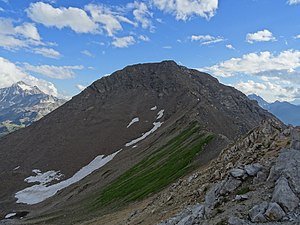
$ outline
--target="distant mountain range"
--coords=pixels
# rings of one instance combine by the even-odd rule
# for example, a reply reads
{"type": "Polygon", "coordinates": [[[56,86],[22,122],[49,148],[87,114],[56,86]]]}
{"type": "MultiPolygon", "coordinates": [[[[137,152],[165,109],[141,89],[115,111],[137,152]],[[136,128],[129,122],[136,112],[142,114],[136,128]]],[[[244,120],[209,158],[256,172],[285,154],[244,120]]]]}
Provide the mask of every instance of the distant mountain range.
{"type": "Polygon", "coordinates": [[[2,136],[18,129],[29,125],[33,122],[38,120],[64,103],[66,102],[53,96],[48,95],[41,91],[38,87],[29,85],[21,81],[16,83],[9,87],[0,89],[0,136],[2,136]]]}
{"type": "Polygon", "coordinates": [[[299,105],[295,105],[288,102],[284,102],[276,101],[272,103],[270,103],[266,101],[261,97],[257,95],[253,94],[249,95],[248,94],[249,99],[254,100],[256,100],[261,107],[269,111],[283,122],[286,124],[290,124],[295,126],[299,126],[300,124],[300,107],[299,105]]]}

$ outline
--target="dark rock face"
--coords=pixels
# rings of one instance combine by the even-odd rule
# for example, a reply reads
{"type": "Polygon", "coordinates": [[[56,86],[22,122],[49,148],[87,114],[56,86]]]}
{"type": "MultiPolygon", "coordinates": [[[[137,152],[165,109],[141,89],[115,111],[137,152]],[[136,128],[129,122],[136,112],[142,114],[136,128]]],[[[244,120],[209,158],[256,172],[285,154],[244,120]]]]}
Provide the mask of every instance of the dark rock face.
{"type": "MultiPolygon", "coordinates": [[[[31,175],[33,169],[38,169],[42,171],[59,170],[68,178],[99,155],[108,155],[120,149],[126,149],[125,144],[151,129],[159,110],[165,110],[162,118],[163,124],[158,132],[144,140],[141,145],[144,153],[148,143],[162,137],[166,138],[171,128],[176,130],[192,121],[197,121],[202,125],[203,129],[224,137],[228,140],[233,140],[258,125],[261,120],[272,118],[273,116],[248,99],[245,95],[231,87],[224,86],[214,78],[207,74],[178,65],[172,61],[166,61],[159,63],[140,64],[127,67],[95,82],[74,98],[56,110],[30,126],[6,136],[0,140],[0,180],[6,179],[5,184],[0,184],[0,209],[2,202],[14,202],[13,195],[22,188],[27,187],[22,180],[31,175]],[[140,121],[129,128],[125,128],[134,117],[139,117],[140,121]],[[157,105],[157,111],[149,110],[157,105]],[[13,170],[20,165],[18,172],[13,170]]],[[[133,149],[125,151],[116,158],[117,162],[112,161],[111,166],[117,174],[125,171],[141,157],[140,147],[133,149]]],[[[216,156],[211,154],[208,160],[216,156]]],[[[112,174],[110,179],[114,179],[112,174]]]]}

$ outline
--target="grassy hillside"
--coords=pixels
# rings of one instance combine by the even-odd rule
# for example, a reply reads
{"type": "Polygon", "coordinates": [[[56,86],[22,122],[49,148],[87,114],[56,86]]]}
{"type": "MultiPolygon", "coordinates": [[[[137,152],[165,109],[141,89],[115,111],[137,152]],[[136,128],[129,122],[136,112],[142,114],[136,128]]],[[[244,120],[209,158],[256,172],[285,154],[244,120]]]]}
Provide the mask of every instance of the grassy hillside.
{"type": "Polygon", "coordinates": [[[101,208],[108,205],[112,206],[118,206],[128,202],[142,199],[152,193],[158,192],[163,188],[188,172],[191,168],[191,163],[198,153],[202,150],[204,145],[212,139],[212,135],[207,133],[203,133],[198,125],[195,123],[179,135],[168,142],[166,145],[159,149],[149,157],[145,159],[126,172],[109,185],[98,195],[91,208],[94,210],[101,208]]]}

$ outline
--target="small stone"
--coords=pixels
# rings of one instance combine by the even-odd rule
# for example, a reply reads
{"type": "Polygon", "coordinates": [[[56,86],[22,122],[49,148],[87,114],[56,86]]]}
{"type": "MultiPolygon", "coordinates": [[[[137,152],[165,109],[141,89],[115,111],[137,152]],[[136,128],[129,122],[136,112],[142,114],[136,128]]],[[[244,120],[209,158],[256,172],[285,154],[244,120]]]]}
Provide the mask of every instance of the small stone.
{"type": "Polygon", "coordinates": [[[244,195],[236,195],[235,198],[236,201],[243,201],[248,199],[250,197],[246,194],[242,194],[244,195]]]}
{"type": "Polygon", "coordinates": [[[234,163],[230,162],[226,165],[226,168],[227,170],[233,168],[233,164],[234,163]]]}
{"type": "Polygon", "coordinates": [[[167,198],[167,202],[168,202],[173,199],[173,195],[171,195],[167,198]]]}
{"type": "Polygon", "coordinates": [[[260,203],[262,204],[256,205],[249,211],[249,216],[252,222],[267,222],[267,220],[265,216],[264,217],[264,213],[265,213],[268,206],[268,204],[269,203],[265,202],[260,203]]]}
{"type": "Polygon", "coordinates": [[[217,169],[214,173],[214,178],[216,179],[220,179],[221,175],[220,176],[220,171],[218,170],[217,169]]]}
{"type": "Polygon", "coordinates": [[[289,136],[291,131],[290,128],[288,128],[283,131],[283,135],[287,137],[288,136],[289,136]]]}
{"type": "Polygon", "coordinates": [[[258,163],[256,163],[254,164],[246,165],[244,168],[244,169],[249,176],[256,176],[257,173],[261,170],[262,170],[263,166],[258,163]]]}
{"type": "Polygon", "coordinates": [[[285,215],[285,213],[281,207],[276,203],[269,203],[268,209],[267,210],[265,214],[265,215],[269,221],[278,221],[284,217],[285,215]]]}
{"type": "Polygon", "coordinates": [[[246,173],[246,171],[242,169],[236,168],[235,168],[230,171],[230,175],[234,177],[235,178],[240,178],[244,177],[244,176],[246,173]]]}

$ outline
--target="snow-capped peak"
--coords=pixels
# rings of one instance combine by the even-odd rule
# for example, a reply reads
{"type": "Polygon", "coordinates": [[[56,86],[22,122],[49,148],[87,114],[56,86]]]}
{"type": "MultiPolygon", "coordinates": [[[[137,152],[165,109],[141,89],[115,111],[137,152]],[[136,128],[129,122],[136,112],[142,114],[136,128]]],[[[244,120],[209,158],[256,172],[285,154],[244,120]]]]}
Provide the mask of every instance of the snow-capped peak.
{"type": "Polygon", "coordinates": [[[34,88],[33,87],[29,85],[22,81],[20,81],[16,83],[16,86],[20,87],[22,90],[26,91],[30,91],[34,88]]]}

